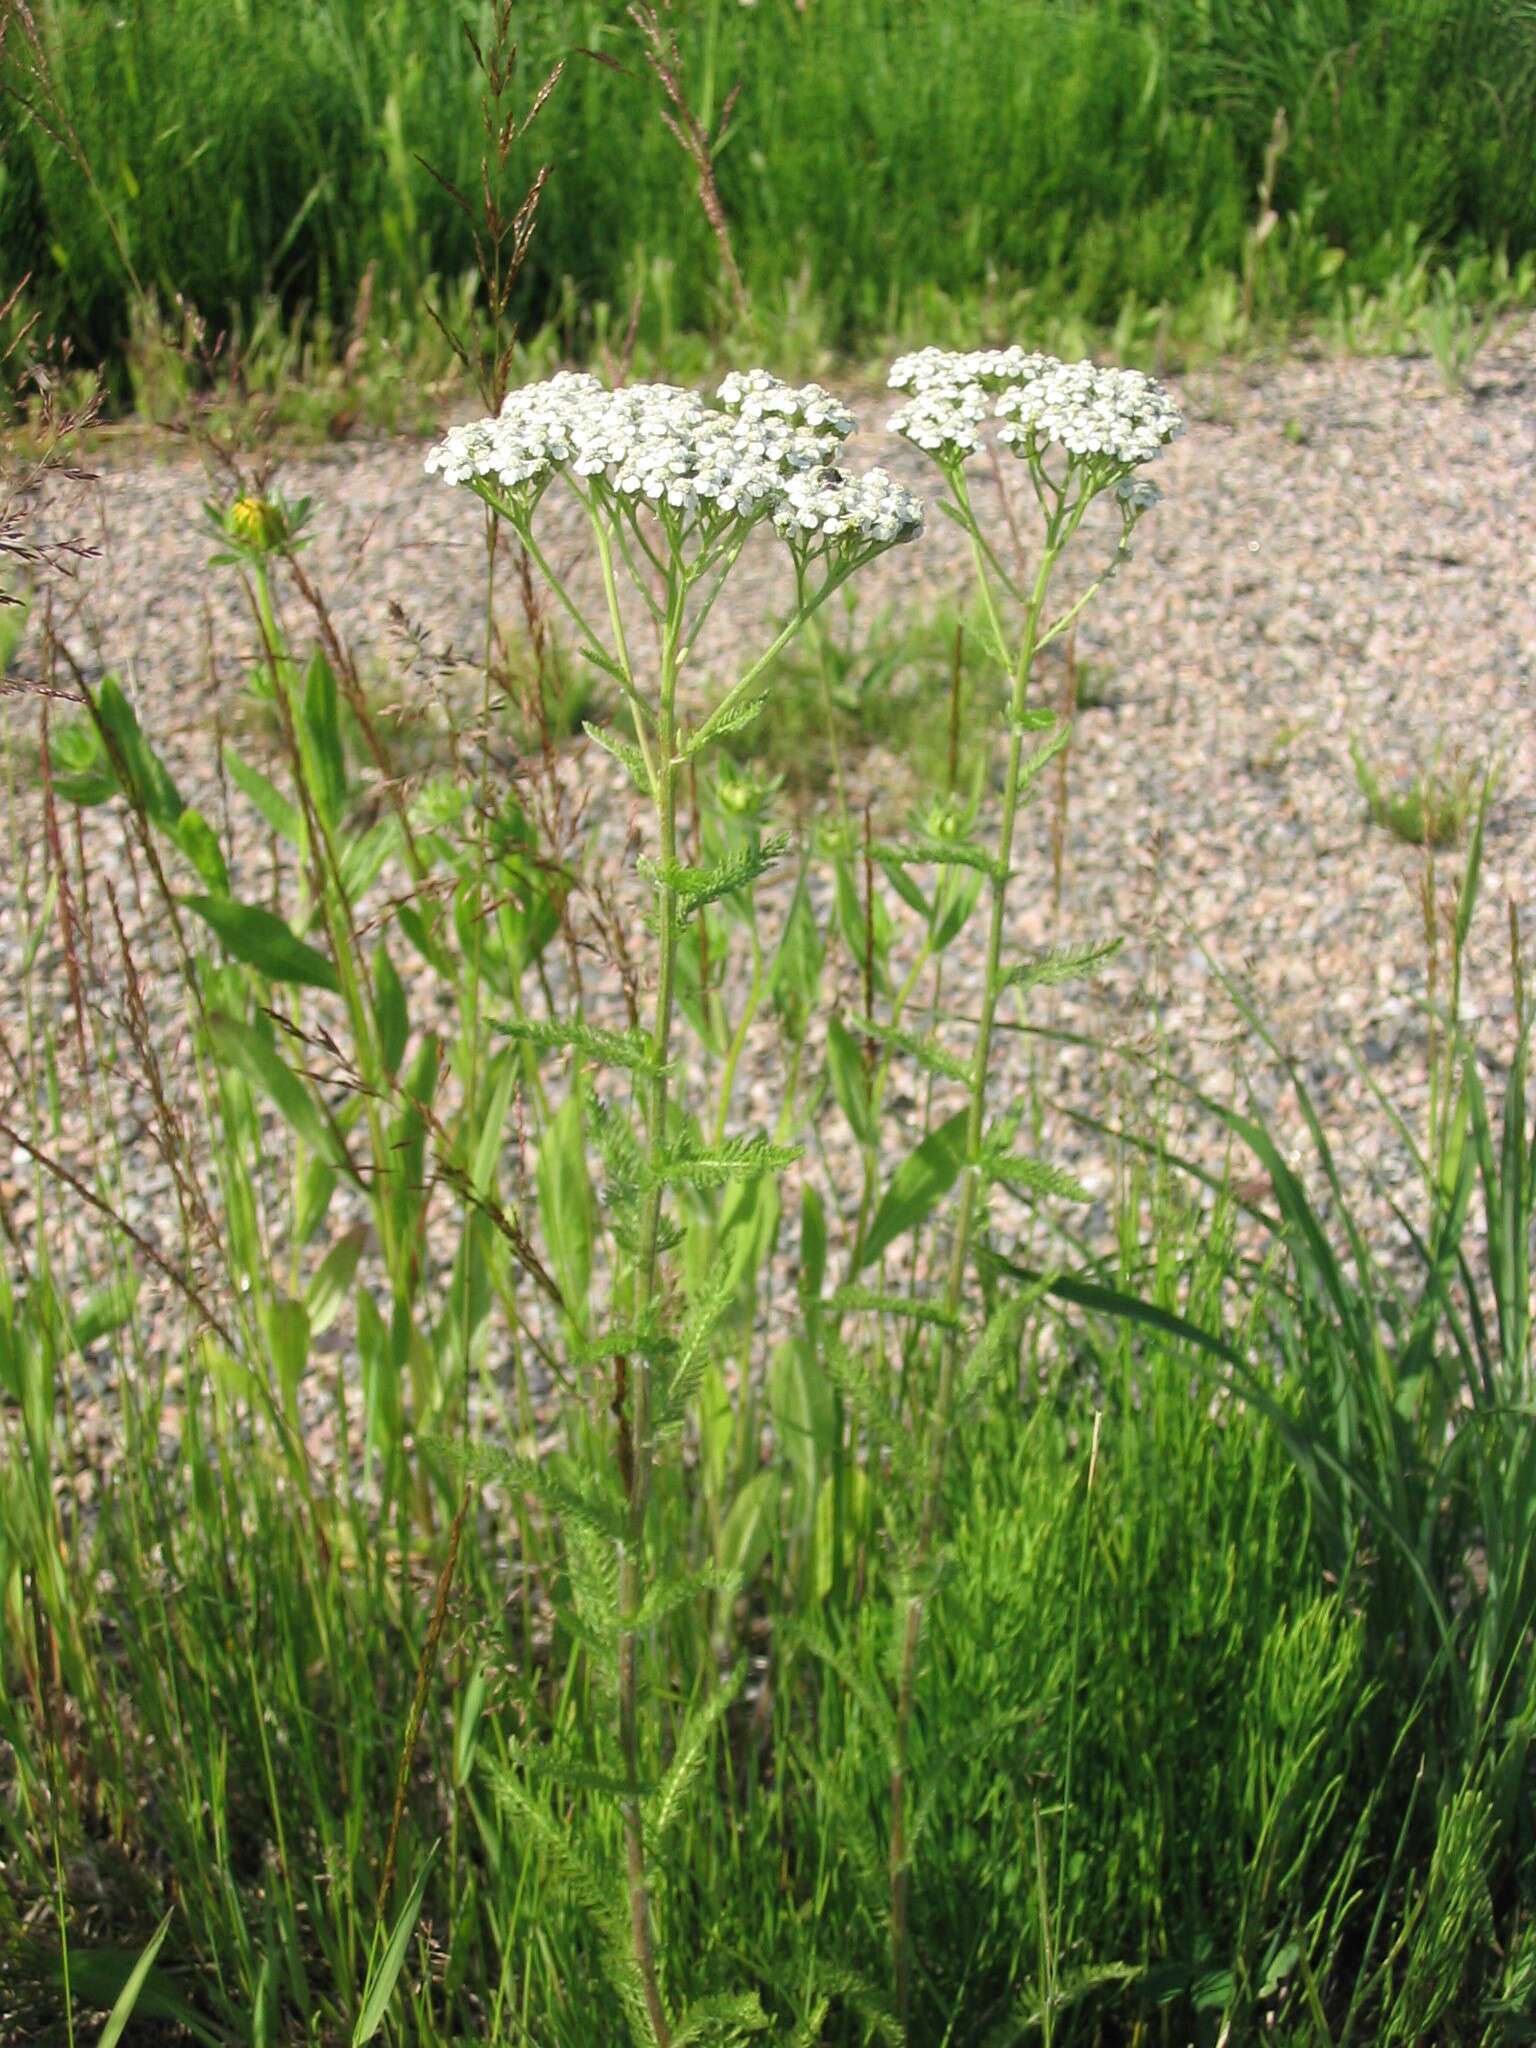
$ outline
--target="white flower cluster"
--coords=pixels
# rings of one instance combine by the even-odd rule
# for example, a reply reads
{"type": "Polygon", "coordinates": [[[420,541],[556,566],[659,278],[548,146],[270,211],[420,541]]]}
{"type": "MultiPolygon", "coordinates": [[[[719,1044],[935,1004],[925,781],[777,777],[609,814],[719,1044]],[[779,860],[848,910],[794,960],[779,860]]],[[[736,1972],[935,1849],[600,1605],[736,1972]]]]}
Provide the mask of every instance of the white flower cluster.
{"type": "Polygon", "coordinates": [[[829,467],[797,473],[787,480],[772,519],[781,536],[795,544],[816,535],[823,541],[889,544],[910,540],[921,532],[924,513],[922,499],[877,467],[855,478],[829,467]]]}
{"type": "Polygon", "coordinates": [[[817,383],[793,388],[760,369],[744,372],[729,372],[717,391],[722,406],[746,419],[776,418],[845,440],[858,425],[853,414],[817,383]]]}
{"type": "Polygon", "coordinates": [[[1087,361],[1069,365],[1050,361],[1022,385],[1007,392],[998,400],[999,440],[1025,454],[1037,447],[1057,443],[1076,456],[1104,456],[1128,469],[1152,460],[1183,428],[1182,416],[1163,387],[1139,371],[1099,367],[1087,361]]]}
{"type": "Polygon", "coordinates": [[[713,406],[695,392],[664,385],[639,385],[610,392],[594,377],[566,372],[508,395],[499,416],[453,429],[427,458],[427,468],[455,484],[485,481],[516,497],[527,511],[556,472],[602,482],[614,492],[716,530],[720,521],[771,514],[781,534],[845,541],[854,537],[883,544],[913,536],[921,527],[921,503],[877,472],[851,479],[829,465],[856,422],[844,406],[819,386],[791,387],[759,370],[728,375],[713,406]]]}
{"type": "Polygon", "coordinates": [[[913,395],[890,419],[890,427],[924,451],[946,459],[964,459],[979,449],[988,418],[998,421],[997,440],[1026,459],[1057,443],[1075,457],[1102,457],[1127,470],[1151,460],[1182,430],[1182,417],[1164,388],[1138,371],[1098,367],[1087,361],[1071,365],[1015,347],[1004,350],[954,352],[931,348],[898,359],[889,375],[890,386],[913,395]]]}

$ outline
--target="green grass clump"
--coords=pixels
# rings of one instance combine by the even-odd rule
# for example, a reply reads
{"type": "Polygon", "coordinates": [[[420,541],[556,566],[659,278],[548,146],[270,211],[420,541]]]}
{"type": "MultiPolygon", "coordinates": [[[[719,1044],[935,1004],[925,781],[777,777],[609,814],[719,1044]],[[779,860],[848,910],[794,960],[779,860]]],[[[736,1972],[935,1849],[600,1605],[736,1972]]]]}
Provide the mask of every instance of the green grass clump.
{"type": "Polygon", "coordinates": [[[1407,844],[1439,850],[1454,846],[1463,840],[1478,803],[1479,774],[1465,765],[1445,772],[1435,760],[1412,781],[1402,787],[1386,788],[1357,741],[1351,741],[1351,753],[1357,782],[1372,822],[1407,844]]]}
{"type": "MultiPolygon", "coordinates": [[[[1171,0],[972,0],[813,0],[809,6],[682,0],[668,16],[679,37],[682,87],[711,132],[733,86],[741,85],[714,167],[746,289],[784,354],[793,328],[810,323],[815,347],[854,351],[895,332],[1129,322],[1143,342],[1187,308],[1225,333],[1236,316],[1304,321],[1397,281],[1422,259],[1517,260],[1536,246],[1536,29],[1518,0],[1312,0],[1297,8],[1171,0]]],[[[361,297],[414,332],[421,296],[475,269],[472,223],[423,163],[465,194],[477,191],[479,72],[460,25],[488,41],[489,7],[254,0],[236,9],[196,0],[105,11],[82,0],[48,0],[35,11],[58,99],[43,104],[29,40],[14,22],[2,60],[13,95],[0,103],[0,269],[28,287],[43,323],[94,361],[127,358],[138,289],[246,334],[304,311],[327,348],[343,349],[361,297]]],[[[720,256],[675,143],[658,118],[662,95],[624,10],[546,0],[517,13],[524,95],[563,57],[566,76],[511,156],[514,171],[552,166],[537,237],[511,311],[579,355],[621,330],[639,289],[641,345],[667,354],[680,334],[715,331],[722,321],[720,256]]],[[[1465,348],[1449,308],[1430,337],[1458,375],[1465,348]]]]}

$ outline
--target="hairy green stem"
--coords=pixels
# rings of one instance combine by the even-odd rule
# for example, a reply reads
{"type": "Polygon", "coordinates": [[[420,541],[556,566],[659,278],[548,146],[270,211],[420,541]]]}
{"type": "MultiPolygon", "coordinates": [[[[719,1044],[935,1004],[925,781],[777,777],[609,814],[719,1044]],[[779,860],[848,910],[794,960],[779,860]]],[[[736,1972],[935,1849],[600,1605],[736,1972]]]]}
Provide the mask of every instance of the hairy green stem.
{"type": "MultiPolygon", "coordinates": [[[[997,1006],[1002,988],[1001,968],[1009,880],[1022,791],[1025,735],[1023,721],[1046,595],[1063,542],[1061,513],[1049,520],[1041,561],[1027,607],[1022,638],[1012,672],[1009,711],[1010,734],[991,905],[980,1017],[970,1080],[963,1178],[944,1298],[945,1309],[957,1316],[963,1298],[972,1232],[984,1178],[981,1163],[989,1067],[997,1006]]],[[[890,1789],[889,1879],[893,1978],[898,2016],[905,2033],[910,2015],[911,1967],[909,1929],[910,1859],[906,1834],[906,1798],[912,1713],[925,1604],[920,1582],[931,1557],[940,1505],[959,1359],[959,1332],[951,1327],[942,1345],[939,1383],[929,1429],[926,1472],[917,1539],[914,1588],[908,1594],[903,1618],[890,1789]]],[[[971,529],[978,581],[991,625],[1001,646],[1003,636],[986,575],[986,558],[972,518],[971,529]]]]}
{"type": "MultiPolygon", "coordinates": [[[[616,1392],[621,1460],[627,1491],[625,1533],[620,1555],[618,1680],[621,1753],[628,1786],[623,1805],[631,1936],[649,2018],[659,2048],[670,2048],[671,2034],[658,1978],[649,1900],[640,1781],[638,1714],[640,1633],[637,1624],[645,1580],[645,1526],[652,1474],[650,1363],[638,1349],[626,1371],[627,1388],[616,1392]]],[[[644,1191],[635,1282],[635,1320],[641,1324],[656,1294],[663,1191],[658,1176],[664,1144],[668,1097],[667,1069],[674,999],[677,942],[675,893],[665,878],[676,858],[676,709],[677,657],[685,591],[684,578],[675,576],[663,634],[654,790],[660,860],[655,889],[659,955],[652,1033],[647,1152],[652,1182],[644,1191]]]]}

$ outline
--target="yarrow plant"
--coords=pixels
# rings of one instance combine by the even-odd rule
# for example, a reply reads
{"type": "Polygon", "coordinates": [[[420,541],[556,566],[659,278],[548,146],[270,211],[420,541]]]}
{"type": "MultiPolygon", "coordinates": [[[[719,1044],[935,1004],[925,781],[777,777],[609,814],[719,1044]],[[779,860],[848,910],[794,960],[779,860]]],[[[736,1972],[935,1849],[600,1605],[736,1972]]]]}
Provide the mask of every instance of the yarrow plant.
{"type": "Polygon", "coordinates": [[[667,2046],[690,2022],[670,2018],[658,1968],[647,1879],[647,1802],[638,1719],[641,1636],[666,1596],[646,1540],[658,1445],[675,1425],[720,1299],[696,1301],[681,1325],[663,1263],[680,1238],[667,1213],[668,1190],[748,1179],[783,1167],[795,1153],[758,1135],[695,1143],[670,1101],[679,936],[706,905],[749,888],[783,846],[760,838],[711,868],[686,867],[678,858],[678,781],[710,743],[749,723],[763,706],[763,679],[775,659],[834,592],[880,554],[922,532],[922,502],[879,469],[851,476],[835,464],[854,417],[820,386],[792,387],[759,370],[728,375],[714,400],[663,384],[610,390],[591,376],[565,373],[509,394],[498,415],[453,429],[426,459],[429,470],[472,491],[509,525],[576,628],[584,655],[619,686],[634,737],[587,728],[627,769],[653,809],[655,850],[641,865],[652,895],[654,998],[649,1030],[600,1036],[580,1024],[538,1028],[540,1045],[561,1045],[632,1073],[639,1133],[614,1108],[598,1106],[597,1136],[607,1170],[609,1218],[628,1269],[614,1286],[612,1328],[584,1349],[611,1362],[620,1501],[585,1503],[586,1536],[607,1543],[614,1569],[588,1572],[586,1604],[611,1652],[626,1859],[626,1909],[608,1941],[640,2035],[667,2046]],[[684,666],[748,541],[760,528],[789,550],[795,597],[785,624],[743,672],[685,728],[678,692],[684,666]],[[558,482],[585,512],[601,572],[603,623],[555,570],[541,541],[541,507],[558,482]],[[654,651],[642,662],[633,629],[637,606],[654,651]]]}
{"type": "MultiPolygon", "coordinates": [[[[995,844],[984,848],[967,832],[946,845],[929,832],[910,858],[980,868],[991,885],[981,1009],[969,1058],[961,1068],[967,1092],[957,1199],[943,1297],[931,1312],[943,1327],[938,1383],[928,1418],[917,1526],[908,1563],[910,1585],[898,1643],[889,1843],[892,1964],[898,2018],[905,2027],[910,2007],[909,1893],[911,1853],[906,1819],[908,1751],[924,1609],[923,1587],[936,1538],[946,1447],[954,1418],[970,1264],[988,1187],[1066,1196],[1076,1191],[1066,1174],[1014,1151],[1011,1118],[988,1122],[987,1082],[998,1009],[1004,994],[1087,970],[1113,947],[1085,947],[1021,962],[1007,960],[1008,907],[1018,816],[1032,784],[1068,741],[1069,728],[1030,703],[1030,685],[1038,653],[1070,627],[1099,585],[1129,557],[1132,531],[1161,494],[1140,472],[1182,429],[1182,417],[1166,390],[1142,373],[1058,360],[1014,347],[970,352],[927,349],[898,359],[889,374],[890,387],[909,394],[888,425],[932,460],[946,489],[941,508],[968,536],[986,653],[1007,682],[1006,747],[995,844]],[[1049,603],[1055,571],[1094,501],[1107,496],[1120,517],[1117,546],[1106,569],[1053,617],[1049,603]],[[970,489],[970,466],[993,449],[1011,560],[986,532],[970,489]],[[1021,466],[1042,523],[1038,555],[1028,564],[1009,488],[1008,458],[1021,466]]],[[[954,1059],[929,1048],[927,1058],[955,1072],[954,1059]]]]}

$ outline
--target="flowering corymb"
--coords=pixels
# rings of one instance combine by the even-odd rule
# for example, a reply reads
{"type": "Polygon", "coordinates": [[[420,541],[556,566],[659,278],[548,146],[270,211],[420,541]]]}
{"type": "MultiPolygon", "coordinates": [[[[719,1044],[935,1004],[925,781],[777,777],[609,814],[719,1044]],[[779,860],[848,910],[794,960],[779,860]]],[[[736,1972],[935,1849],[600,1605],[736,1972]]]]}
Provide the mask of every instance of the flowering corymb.
{"type": "Polygon", "coordinates": [[[467,484],[519,527],[526,525],[551,479],[562,474],[590,507],[629,521],[646,509],[661,523],[673,554],[694,561],[740,540],[744,530],[766,519],[799,557],[879,549],[917,536],[923,523],[921,501],[879,471],[850,477],[834,461],[856,422],[843,404],[818,385],[791,386],[760,370],[728,374],[714,404],[694,391],[648,383],[611,391],[589,375],[564,373],[509,394],[499,416],[452,429],[427,458],[427,467],[452,483],[467,484]]]}
{"type": "Polygon", "coordinates": [[[1016,348],[963,352],[928,349],[901,358],[891,367],[889,386],[912,394],[891,418],[889,426],[948,469],[978,452],[988,422],[994,425],[997,443],[1036,466],[1053,446],[1064,450],[1071,462],[1093,466],[1100,486],[1153,459],[1183,428],[1182,416],[1163,386],[1140,372],[1058,360],[1016,348]]]}

